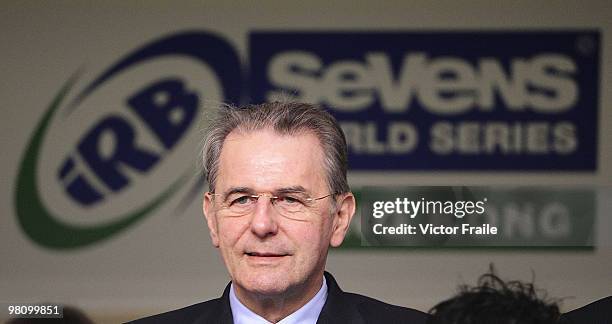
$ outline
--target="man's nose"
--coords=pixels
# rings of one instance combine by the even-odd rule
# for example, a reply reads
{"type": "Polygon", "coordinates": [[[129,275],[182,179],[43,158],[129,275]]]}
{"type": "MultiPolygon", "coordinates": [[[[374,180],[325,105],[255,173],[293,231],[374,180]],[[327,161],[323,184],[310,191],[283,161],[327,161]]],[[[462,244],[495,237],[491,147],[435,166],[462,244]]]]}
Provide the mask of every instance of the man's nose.
{"type": "Polygon", "coordinates": [[[274,208],[271,203],[269,198],[261,196],[258,200],[256,206],[252,216],[251,225],[251,231],[257,236],[261,238],[265,238],[265,237],[274,235],[278,232],[278,227],[277,220],[274,208]]]}

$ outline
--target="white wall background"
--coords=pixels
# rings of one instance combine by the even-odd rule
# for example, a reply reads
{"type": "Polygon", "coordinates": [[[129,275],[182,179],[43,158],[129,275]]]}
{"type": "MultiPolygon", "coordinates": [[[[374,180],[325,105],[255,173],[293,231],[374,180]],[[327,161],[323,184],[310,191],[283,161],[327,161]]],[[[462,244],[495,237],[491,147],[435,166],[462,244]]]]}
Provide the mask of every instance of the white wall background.
{"type": "MultiPolygon", "coordinates": [[[[59,252],[42,249],[29,241],[18,228],[13,209],[14,182],[22,154],[33,128],[64,81],[80,66],[86,65],[86,80],[97,75],[120,57],[145,43],[176,31],[192,29],[214,31],[226,38],[246,58],[248,31],[255,29],[286,30],[365,30],[546,29],[594,28],[602,32],[598,171],[594,173],[458,173],[454,172],[350,173],[351,185],[380,184],[562,184],[603,186],[612,184],[612,148],[612,119],[610,89],[612,82],[612,44],[609,37],[612,30],[612,3],[608,1],[375,1],[241,2],[237,1],[129,2],[113,1],[106,3],[19,1],[4,1],[0,6],[0,96],[1,100],[0,136],[0,301],[9,302],[48,300],[76,304],[103,320],[114,314],[128,314],[118,318],[170,309],[218,296],[227,282],[227,275],[216,251],[210,245],[199,202],[194,202],[182,216],[172,215],[174,206],[165,206],[151,217],[108,241],[77,251],[59,252]],[[149,242],[136,238],[149,237],[149,242]]],[[[564,301],[564,309],[569,310],[612,293],[612,250],[609,245],[592,251],[508,250],[482,250],[334,251],[329,257],[328,266],[345,290],[368,294],[389,302],[425,310],[454,292],[458,283],[472,283],[493,261],[504,278],[530,280],[536,273],[536,283],[554,297],[573,297],[564,301]]]]}

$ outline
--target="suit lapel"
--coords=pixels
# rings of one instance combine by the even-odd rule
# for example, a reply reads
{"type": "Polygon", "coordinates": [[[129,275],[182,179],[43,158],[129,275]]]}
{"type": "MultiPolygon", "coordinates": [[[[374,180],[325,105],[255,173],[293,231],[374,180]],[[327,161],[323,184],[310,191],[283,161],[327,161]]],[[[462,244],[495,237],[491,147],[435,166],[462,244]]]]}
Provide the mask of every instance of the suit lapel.
{"type": "Polygon", "coordinates": [[[348,323],[363,323],[365,322],[355,306],[348,302],[344,292],[340,288],[331,274],[327,272],[324,273],[328,289],[328,294],[326,302],[317,321],[317,324],[348,323]]]}
{"type": "Polygon", "coordinates": [[[231,282],[227,284],[227,285],[222,296],[217,299],[218,303],[216,307],[209,313],[195,320],[193,324],[206,324],[210,323],[219,324],[233,324],[233,317],[230,305],[229,296],[229,290],[231,286],[231,282]]]}

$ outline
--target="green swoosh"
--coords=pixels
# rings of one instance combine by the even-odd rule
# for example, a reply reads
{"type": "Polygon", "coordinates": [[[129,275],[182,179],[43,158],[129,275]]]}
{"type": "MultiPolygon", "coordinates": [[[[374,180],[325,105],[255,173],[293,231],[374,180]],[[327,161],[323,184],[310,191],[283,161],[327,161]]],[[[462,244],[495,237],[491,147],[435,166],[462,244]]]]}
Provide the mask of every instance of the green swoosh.
{"type": "Polygon", "coordinates": [[[85,246],[110,237],[146,216],[160,206],[176,192],[189,178],[189,174],[186,172],[166,189],[151,201],[134,211],[122,215],[119,220],[98,226],[75,226],[60,222],[44,205],[37,188],[36,168],[43,139],[48,128],[51,118],[57,110],[61,102],[77,79],[75,74],[64,85],[52,102],[49,108],[37,126],[36,130],[29,143],[18,174],[15,195],[15,203],[18,219],[22,229],[34,242],[44,247],[55,249],[71,249],[85,246]]]}

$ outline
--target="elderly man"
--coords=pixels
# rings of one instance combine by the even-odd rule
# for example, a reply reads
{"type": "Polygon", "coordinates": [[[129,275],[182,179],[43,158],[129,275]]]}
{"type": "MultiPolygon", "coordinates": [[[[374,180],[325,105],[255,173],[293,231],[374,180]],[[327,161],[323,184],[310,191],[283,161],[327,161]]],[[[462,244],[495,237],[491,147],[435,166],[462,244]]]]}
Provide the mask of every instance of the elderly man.
{"type": "Polygon", "coordinates": [[[425,323],[426,315],[415,310],[391,305],[363,296],[342,291],[331,274],[324,271],[329,246],[337,247],[343,242],[356,208],[355,198],[349,189],[346,178],[347,164],[347,149],[345,137],[335,119],[325,111],[313,105],[298,103],[268,103],[237,108],[224,107],[211,125],[203,148],[204,168],[210,191],[205,194],[203,206],[213,245],[219,249],[232,281],[220,298],[141,320],[148,323],[411,323],[425,323]]]}

